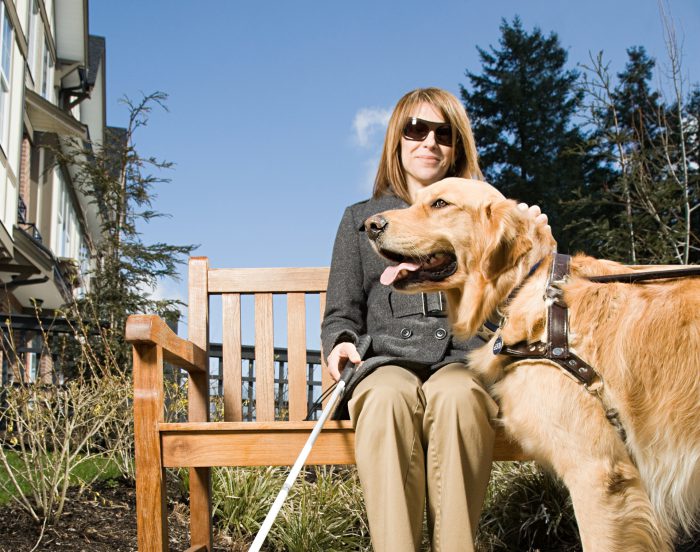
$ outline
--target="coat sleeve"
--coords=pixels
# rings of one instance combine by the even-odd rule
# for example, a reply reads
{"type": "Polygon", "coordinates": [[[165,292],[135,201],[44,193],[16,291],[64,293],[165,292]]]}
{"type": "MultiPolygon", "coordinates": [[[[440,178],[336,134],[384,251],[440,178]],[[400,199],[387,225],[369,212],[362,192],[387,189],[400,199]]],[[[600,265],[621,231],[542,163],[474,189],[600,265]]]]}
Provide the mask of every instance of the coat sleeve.
{"type": "Polygon", "coordinates": [[[324,354],[326,358],[336,344],[345,341],[357,344],[361,335],[366,334],[367,297],[363,286],[364,276],[359,245],[360,232],[357,228],[350,207],[345,212],[339,226],[333,249],[324,318],[321,328],[321,340],[324,354]]]}

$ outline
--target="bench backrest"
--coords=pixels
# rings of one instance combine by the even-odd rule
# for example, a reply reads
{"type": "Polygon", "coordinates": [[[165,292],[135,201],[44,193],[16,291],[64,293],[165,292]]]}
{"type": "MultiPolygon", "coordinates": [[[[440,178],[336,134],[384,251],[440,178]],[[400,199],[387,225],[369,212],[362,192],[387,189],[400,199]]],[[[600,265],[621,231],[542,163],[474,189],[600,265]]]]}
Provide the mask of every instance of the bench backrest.
{"type": "MultiPolygon", "coordinates": [[[[287,304],[288,404],[290,421],[302,421],[307,414],[307,295],[318,294],[320,307],[319,320],[323,319],[329,268],[267,268],[245,269],[211,269],[206,257],[192,257],[189,266],[188,338],[206,352],[209,348],[210,296],[220,295],[222,307],[222,362],[224,421],[241,421],[243,417],[242,377],[241,295],[254,295],[255,357],[255,407],[256,421],[273,421],[275,417],[275,368],[273,295],[285,295],[287,304]]],[[[190,376],[189,395],[189,421],[209,421],[209,384],[207,376],[190,376]]],[[[325,391],[332,382],[322,367],[322,387],[325,391]]]]}

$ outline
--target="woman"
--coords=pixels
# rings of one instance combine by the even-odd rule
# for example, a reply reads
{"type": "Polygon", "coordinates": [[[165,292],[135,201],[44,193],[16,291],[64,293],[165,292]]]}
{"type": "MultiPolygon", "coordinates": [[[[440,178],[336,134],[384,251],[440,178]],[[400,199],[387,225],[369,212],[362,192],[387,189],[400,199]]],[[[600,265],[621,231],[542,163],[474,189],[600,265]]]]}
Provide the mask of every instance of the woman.
{"type": "Polygon", "coordinates": [[[417,190],[450,176],[481,178],[473,136],[465,110],[452,94],[434,87],[410,91],[397,104],[390,119],[372,198],[347,208],[338,229],[333,254],[322,333],[322,344],[331,376],[337,381],[346,362],[362,363],[344,396],[351,399],[340,408],[338,417],[349,416],[356,431],[356,459],[366,504],[373,550],[397,552],[418,550],[421,543],[425,497],[433,551],[471,551],[491,468],[494,433],[489,420],[497,415],[497,406],[469,371],[464,361],[468,350],[482,343],[478,341],[460,342],[451,336],[441,294],[404,295],[380,283],[380,276],[388,264],[372,250],[362,224],[370,215],[410,204],[417,190]]]}

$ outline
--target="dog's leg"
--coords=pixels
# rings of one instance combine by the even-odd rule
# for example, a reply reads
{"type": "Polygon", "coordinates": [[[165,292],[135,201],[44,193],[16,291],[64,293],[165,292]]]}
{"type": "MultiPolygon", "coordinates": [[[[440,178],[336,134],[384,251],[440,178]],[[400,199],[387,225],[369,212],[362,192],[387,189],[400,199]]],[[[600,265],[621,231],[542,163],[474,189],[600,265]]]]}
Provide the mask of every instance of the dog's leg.
{"type": "Polygon", "coordinates": [[[651,504],[637,469],[632,462],[620,438],[606,419],[601,404],[580,386],[564,375],[554,365],[532,363],[518,364],[493,388],[501,406],[501,413],[506,429],[521,445],[524,451],[551,468],[563,479],[571,494],[583,546],[584,552],[670,552],[672,548],[659,529],[651,504]]]}

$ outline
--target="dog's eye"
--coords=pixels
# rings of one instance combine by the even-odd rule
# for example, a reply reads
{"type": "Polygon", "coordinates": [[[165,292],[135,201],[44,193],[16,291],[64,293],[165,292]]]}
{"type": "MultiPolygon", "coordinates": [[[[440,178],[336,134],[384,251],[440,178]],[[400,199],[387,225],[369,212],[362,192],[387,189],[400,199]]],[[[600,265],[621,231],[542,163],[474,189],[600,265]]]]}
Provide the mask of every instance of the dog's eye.
{"type": "Polygon", "coordinates": [[[430,207],[438,209],[443,208],[449,205],[445,200],[441,199],[438,199],[432,203],[430,207]]]}

